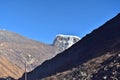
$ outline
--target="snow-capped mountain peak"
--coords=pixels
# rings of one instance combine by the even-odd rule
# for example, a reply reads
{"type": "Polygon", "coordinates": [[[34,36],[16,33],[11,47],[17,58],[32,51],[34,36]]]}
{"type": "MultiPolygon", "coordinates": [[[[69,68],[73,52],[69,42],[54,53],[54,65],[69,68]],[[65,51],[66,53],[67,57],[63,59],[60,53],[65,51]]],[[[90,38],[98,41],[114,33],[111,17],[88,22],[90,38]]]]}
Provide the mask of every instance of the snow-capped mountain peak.
{"type": "Polygon", "coordinates": [[[67,49],[80,40],[81,39],[77,36],[71,35],[67,35],[60,34],[56,35],[56,37],[54,41],[53,45],[57,47],[58,51],[57,49],[57,53],[61,52],[67,49]]]}

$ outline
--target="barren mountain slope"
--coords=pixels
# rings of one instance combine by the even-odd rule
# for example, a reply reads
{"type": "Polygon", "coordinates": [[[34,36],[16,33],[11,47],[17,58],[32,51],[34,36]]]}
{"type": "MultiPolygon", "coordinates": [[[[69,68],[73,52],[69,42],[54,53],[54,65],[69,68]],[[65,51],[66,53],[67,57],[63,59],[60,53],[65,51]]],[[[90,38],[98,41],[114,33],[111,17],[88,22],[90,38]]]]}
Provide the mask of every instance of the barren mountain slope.
{"type": "MultiPolygon", "coordinates": [[[[8,64],[15,65],[21,69],[18,69],[16,68],[18,71],[13,72],[18,75],[12,75],[13,73],[10,74],[11,71],[8,70],[10,70],[9,68],[13,69],[14,71],[14,67],[11,66],[7,67],[6,68],[7,72],[8,72],[9,72],[9,76],[14,77],[15,77],[19,78],[21,75],[22,72],[22,75],[25,70],[25,63],[26,65],[27,71],[30,71],[39,65],[46,60],[52,58],[54,55],[55,57],[55,48],[52,46],[39,42],[26,38],[15,33],[3,30],[0,30],[0,57],[4,57],[9,62],[11,62],[8,64]],[[19,72],[21,72],[20,74],[19,76],[19,72]]],[[[0,73],[5,73],[5,72],[3,69],[4,65],[8,66],[7,65],[4,61],[3,59],[3,62],[1,61],[3,64],[1,64],[2,68],[1,67],[0,73]]],[[[3,74],[0,74],[1,77],[6,77],[3,74]]],[[[6,76],[7,76],[7,74],[6,72],[6,76]]]]}

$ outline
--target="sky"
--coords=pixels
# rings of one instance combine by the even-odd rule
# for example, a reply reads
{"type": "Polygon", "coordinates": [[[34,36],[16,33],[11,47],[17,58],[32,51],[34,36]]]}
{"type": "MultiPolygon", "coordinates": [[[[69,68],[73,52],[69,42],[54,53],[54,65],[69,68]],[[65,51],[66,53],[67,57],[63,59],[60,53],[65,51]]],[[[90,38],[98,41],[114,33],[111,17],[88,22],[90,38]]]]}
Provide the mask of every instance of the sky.
{"type": "Polygon", "coordinates": [[[120,11],[120,0],[0,0],[0,29],[2,30],[6,30],[14,32],[31,39],[39,41],[50,44],[52,43],[57,34],[74,35],[78,36],[82,38],[83,37],[87,34],[91,32],[93,30],[99,27],[105,23],[107,21],[117,15],[120,11]]]}

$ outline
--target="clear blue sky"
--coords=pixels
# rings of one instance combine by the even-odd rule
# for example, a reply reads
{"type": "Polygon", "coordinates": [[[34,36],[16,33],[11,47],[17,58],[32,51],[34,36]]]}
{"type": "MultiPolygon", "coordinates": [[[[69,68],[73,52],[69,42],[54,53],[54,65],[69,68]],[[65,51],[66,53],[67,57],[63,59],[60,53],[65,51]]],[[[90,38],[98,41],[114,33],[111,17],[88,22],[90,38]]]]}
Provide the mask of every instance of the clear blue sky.
{"type": "Polygon", "coordinates": [[[22,35],[35,40],[41,41],[45,43],[52,43],[53,39],[55,38],[56,34],[69,34],[76,35],[80,37],[82,37],[89,33],[94,29],[97,28],[104,23],[116,15],[120,12],[120,0],[0,0],[0,29],[5,29],[22,35]]]}

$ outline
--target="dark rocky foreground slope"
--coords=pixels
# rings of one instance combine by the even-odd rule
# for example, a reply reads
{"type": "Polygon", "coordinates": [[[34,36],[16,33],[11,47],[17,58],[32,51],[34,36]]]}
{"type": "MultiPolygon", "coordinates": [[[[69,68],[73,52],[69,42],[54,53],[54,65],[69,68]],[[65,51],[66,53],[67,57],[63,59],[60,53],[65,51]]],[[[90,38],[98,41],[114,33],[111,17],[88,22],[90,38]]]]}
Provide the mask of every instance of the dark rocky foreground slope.
{"type": "Polygon", "coordinates": [[[42,79],[43,80],[119,80],[120,78],[120,51],[111,51],[113,52],[108,52],[105,54],[96,58],[94,58],[82,64],[77,67],[75,67],[70,70],[65,71],[60,73],[58,73],[55,75],[42,79]]]}
{"type": "MultiPolygon", "coordinates": [[[[114,67],[114,60],[118,60],[116,58],[112,60],[109,64],[109,62],[107,62],[111,57],[117,57],[119,54],[120,50],[120,14],[114,17],[114,18],[107,22],[99,28],[95,30],[89,34],[85,36],[85,37],[75,44],[70,48],[63,52],[64,53],[59,54],[50,60],[46,61],[41,65],[35,69],[27,75],[28,80],[36,80],[40,79],[53,75],[55,75],[54,78],[50,77],[46,79],[50,80],[52,79],[54,80],[59,79],[63,80],[65,78],[67,79],[66,77],[62,76],[62,75],[66,75],[70,73],[70,75],[74,75],[72,77],[68,78],[68,80],[79,80],[77,79],[83,80],[87,79],[88,80],[93,79],[97,79],[96,75],[97,76],[102,76],[98,74],[102,72],[98,71],[101,70],[105,67],[101,67],[105,65],[107,66],[107,63],[108,63],[108,67],[109,66],[111,62],[112,63],[114,67]],[[56,72],[60,77],[61,74],[62,77],[59,78],[56,74],[55,76],[56,72]],[[72,69],[72,68],[76,70],[74,73],[74,70],[70,71],[68,70],[72,69]],[[79,77],[77,78],[76,74],[78,74],[82,77],[79,77]],[[64,74],[60,73],[61,72],[62,72],[65,71],[64,74]],[[93,73],[94,75],[94,76],[92,75],[93,73]],[[76,67],[79,66],[81,67],[76,67]],[[78,70],[78,73],[77,72],[78,70]],[[90,73],[92,74],[89,74],[90,73]],[[90,75],[87,75],[88,74],[90,75]]],[[[23,77],[19,80],[24,80],[24,75],[23,77]]],[[[119,75],[114,75],[118,77],[115,78],[119,78],[119,75]]],[[[107,72],[110,73],[111,70],[110,70],[107,72]]],[[[119,66],[119,61],[118,64],[117,62],[118,66],[119,66]]],[[[120,67],[116,68],[119,69],[119,68],[120,67]]],[[[118,56],[118,58],[120,57],[118,56]]],[[[109,69],[109,67],[107,68],[109,69]]]]}

